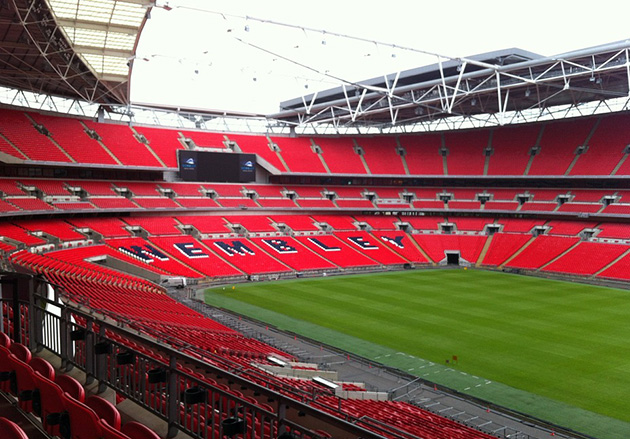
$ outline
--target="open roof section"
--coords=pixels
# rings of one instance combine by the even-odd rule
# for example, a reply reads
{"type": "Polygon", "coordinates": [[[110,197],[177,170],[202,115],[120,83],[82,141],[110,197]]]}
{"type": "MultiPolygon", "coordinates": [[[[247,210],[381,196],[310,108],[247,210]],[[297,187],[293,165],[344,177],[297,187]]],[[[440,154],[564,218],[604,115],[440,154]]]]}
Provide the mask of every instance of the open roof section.
{"type": "Polygon", "coordinates": [[[494,119],[493,124],[507,123],[506,114],[522,114],[533,109],[539,113],[553,107],[578,106],[585,103],[629,96],[630,67],[629,58],[630,40],[627,40],[550,57],[543,57],[518,49],[508,49],[466,58],[450,59],[439,56],[436,64],[354,83],[282,102],[280,112],[267,116],[294,126],[302,126],[310,124],[331,125],[338,129],[353,127],[366,127],[386,129],[396,126],[435,125],[436,121],[454,117],[465,119],[494,119]]]}
{"type": "Polygon", "coordinates": [[[129,77],[137,40],[151,7],[149,1],[135,0],[8,0],[0,5],[0,64],[0,85],[43,94],[63,97],[97,103],[127,105],[129,101],[129,77]]]}

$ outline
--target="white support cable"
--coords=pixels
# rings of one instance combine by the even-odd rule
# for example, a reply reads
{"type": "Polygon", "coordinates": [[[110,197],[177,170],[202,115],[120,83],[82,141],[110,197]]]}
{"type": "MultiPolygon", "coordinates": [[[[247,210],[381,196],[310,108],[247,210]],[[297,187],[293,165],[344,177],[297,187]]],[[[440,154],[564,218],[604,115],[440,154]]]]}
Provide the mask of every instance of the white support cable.
{"type": "Polygon", "coordinates": [[[194,7],[180,5],[170,7],[173,9],[181,9],[210,14],[220,16],[226,20],[228,18],[236,18],[242,20],[251,21],[299,30],[306,32],[318,33],[324,35],[331,35],[337,37],[376,45],[415,53],[437,57],[439,59],[443,58],[454,61],[465,61],[476,66],[497,70],[499,66],[486,63],[464,57],[456,57],[440,54],[425,50],[374,40],[331,31],[303,26],[250,16],[245,15],[229,14],[223,12],[194,7]]]}

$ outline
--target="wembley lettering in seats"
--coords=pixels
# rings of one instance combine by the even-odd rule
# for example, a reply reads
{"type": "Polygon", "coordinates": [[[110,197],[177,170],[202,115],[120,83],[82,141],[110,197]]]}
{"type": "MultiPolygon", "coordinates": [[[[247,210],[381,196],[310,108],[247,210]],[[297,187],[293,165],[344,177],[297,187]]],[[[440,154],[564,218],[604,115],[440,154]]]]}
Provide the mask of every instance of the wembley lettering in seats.
{"type": "Polygon", "coordinates": [[[198,247],[193,243],[174,243],[173,246],[183,254],[189,258],[208,258],[210,255],[206,254],[202,248],[198,247]]]}
{"type": "Polygon", "coordinates": [[[118,250],[125,254],[140,260],[146,263],[152,263],[156,259],[163,261],[168,261],[169,259],[165,254],[150,245],[146,244],[144,246],[134,245],[127,247],[124,246],[118,247],[118,250]]]}
{"type": "Polygon", "coordinates": [[[319,247],[325,251],[329,252],[332,251],[341,251],[341,247],[334,247],[328,246],[318,239],[316,238],[310,238],[309,236],[308,240],[319,247]]]}
{"type": "Polygon", "coordinates": [[[289,245],[286,240],[278,239],[262,239],[262,242],[274,249],[276,252],[284,254],[289,253],[297,253],[297,249],[289,245]]]}
{"type": "Polygon", "coordinates": [[[394,236],[396,237],[381,236],[381,239],[399,248],[404,248],[404,243],[403,245],[402,241],[404,238],[404,236],[394,236]]]}
{"type": "Polygon", "coordinates": [[[230,244],[226,242],[222,241],[217,241],[213,244],[218,247],[222,251],[229,256],[239,255],[242,256],[251,255],[255,255],[255,252],[245,245],[245,244],[238,240],[233,240],[230,244]]]}
{"type": "Polygon", "coordinates": [[[360,236],[356,237],[352,237],[350,236],[346,238],[354,244],[363,249],[368,250],[375,250],[379,249],[379,247],[372,244],[364,239],[365,238],[360,236]]]}

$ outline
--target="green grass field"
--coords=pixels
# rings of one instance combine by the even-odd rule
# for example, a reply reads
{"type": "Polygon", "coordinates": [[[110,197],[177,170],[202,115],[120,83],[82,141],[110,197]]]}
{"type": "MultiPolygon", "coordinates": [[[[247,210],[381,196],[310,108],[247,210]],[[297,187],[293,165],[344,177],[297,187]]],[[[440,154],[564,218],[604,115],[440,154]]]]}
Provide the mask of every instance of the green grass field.
{"type": "Polygon", "coordinates": [[[234,310],[356,353],[451,387],[598,437],[630,438],[630,291],[493,272],[473,270],[418,270],[413,271],[236,285],[235,289],[210,289],[205,296],[208,303],[234,310]],[[446,367],[445,360],[457,355],[459,362],[446,367]]]}

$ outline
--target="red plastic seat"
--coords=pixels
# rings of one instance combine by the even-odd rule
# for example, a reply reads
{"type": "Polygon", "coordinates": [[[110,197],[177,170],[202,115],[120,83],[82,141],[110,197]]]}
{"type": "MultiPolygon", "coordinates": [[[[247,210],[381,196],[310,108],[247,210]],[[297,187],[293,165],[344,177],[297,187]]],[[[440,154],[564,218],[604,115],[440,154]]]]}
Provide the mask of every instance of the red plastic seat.
{"type": "Polygon", "coordinates": [[[32,357],[30,350],[24,345],[20,343],[12,343],[9,347],[10,352],[14,355],[19,359],[25,363],[29,363],[32,357]]]}
{"type": "Polygon", "coordinates": [[[64,392],[60,386],[51,380],[41,375],[39,372],[36,371],[33,377],[35,386],[37,390],[37,397],[34,401],[34,411],[41,419],[44,429],[53,436],[60,436],[58,421],[61,413],[65,408],[63,394],[64,392]]]}
{"type": "Polygon", "coordinates": [[[121,426],[121,416],[115,405],[103,398],[96,395],[91,395],[86,399],[85,404],[89,407],[103,420],[116,430],[120,430],[121,426]]]}
{"type": "Polygon", "coordinates": [[[102,432],[102,439],[132,439],[127,435],[119,430],[114,428],[107,423],[104,419],[100,419],[100,425],[102,432]]]}
{"type": "Polygon", "coordinates": [[[14,373],[14,381],[11,382],[10,391],[14,396],[18,397],[19,408],[27,412],[32,412],[32,398],[35,387],[34,378],[33,380],[34,372],[32,367],[15,356],[12,353],[9,357],[9,367],[14,373]]]}
{"type": "Polygon", "coordinates": [[[83,387],[77,380],[70,376],[61,374],[55,377],[54,382],[60,386],[64,393],[67,393],[75,399],[83,403],[85,400],[85,391],[83,387]]]}
{"type": "Polygon", "coordinates": [[[152,430],[148,427],[138,422],[130,421],[122,426],[122,432],[126,434],[131,439],[160,439],[159,435],[152,430]]]}
{"type": "Polygon", "coordinates": [[[3,347],[9,348],[10,347],[12,343],[11,340],[8,335],[2,332],[0,332],[0,346],[5,346],[3,347]]]}
{"type": "Polygon", "coordinates": [[[102,431],[99,417],[92,409],[71,396],[70,394],[64,392],[63,396],[65,408],[68,414],[68,424],[70,431],[70,439],[94,439],[102,436],[102,431]]]}
{"type": "Polygon", "coordinates": [[[6,418],[0,417],[0,430],[2,434],[3,439],[29,439],[26,434],[19,425],[11,421],[6,418]]]}
{"type": "Polygon", "coordinates": [[[0,346],[0,391],[8,393],[10,388],[10,374],[11,370],[9,360],[9,356],[12,355],[8,347],[0,346]]]}
{"type": "Polygon", "coordinates": [[[39,372],[43,376],[50,380],[54,380],[55,376],[55,371],[52,365],[46,360],[42,358],[37,357],[33,357],[29,364],[35,372],[39,372]]]}

